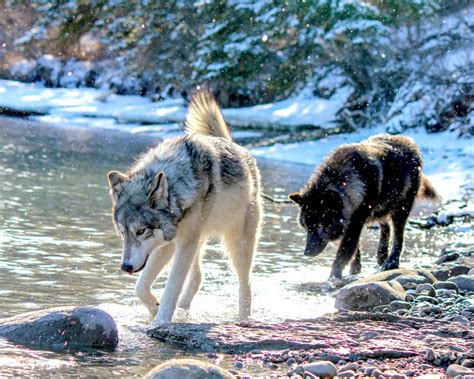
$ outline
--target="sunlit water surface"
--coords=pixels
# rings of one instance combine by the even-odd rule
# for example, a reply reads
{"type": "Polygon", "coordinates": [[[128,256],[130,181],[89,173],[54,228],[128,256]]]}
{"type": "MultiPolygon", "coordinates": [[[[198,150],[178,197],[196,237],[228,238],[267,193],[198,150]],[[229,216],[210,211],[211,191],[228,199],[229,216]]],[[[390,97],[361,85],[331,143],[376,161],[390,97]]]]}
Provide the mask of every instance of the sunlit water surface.
{"type": "MultiPolygon", "coordinates": [[[[135,276],[126,275],[119,270],[121,243],[112,226],[106,176],[108,169],[125,170],[135,156],[157,141],[149,137],[132,136],[126,133],[83,128],[57,127],[14,119],[0,119],[0,316],[6,317],[29,311],[56,306],[83,305],[98,305],[112,314],[119,326],[120,344],[116,352],[76,353],[57,353],[28,349],[0,340],[0,375],[62,374],[107,376],[112,375],[142,375],[158,363],[175,356],[196,355],[150,339],[142,333],[149,321],[146,311],[134,295],[135,276]]],[[[332,295],[301,289],[299,284],[326,281],[336,248],[330,245],[318,258],[305,258],[302,253],[305,235],[297,223],[297,209],[292,206],[281,206],[265,201],[265,218],[253,275],[253,317],[265,321],[312,318],[334,310],[332,295]]],[[[194,300],[187,322],[223,322],[235,320],[237,313],[237,282],[228,260],[217,245],[210,245],[204,257],[204,279],[202,289],[194,300]]],[[[296,190],[305,182],[313,167],[261,160],[259,164],[265,192],[284,198],[291,191],[296,190]]],[[[434,254],[452,238],[453,230],[425,231],[410,228],[406,234],[406,247],[402,262],[405,267],[429,265],[434,254]]],[[[376,272],[374,251],[379,234],[373,229],[367,229],[362,237],[363,259],[363,274],[376,272]]],[[[167,275],[167,271],[155,284],[156,293],[161,296],[167,275]]],[[[233,361],[226,357],[221,364],[230,368],[233,361]]],[[[462,232],[456,238],[462,242],[462,232]]],[[[202,359],[209,360],[205,354],[202,359]]]]}

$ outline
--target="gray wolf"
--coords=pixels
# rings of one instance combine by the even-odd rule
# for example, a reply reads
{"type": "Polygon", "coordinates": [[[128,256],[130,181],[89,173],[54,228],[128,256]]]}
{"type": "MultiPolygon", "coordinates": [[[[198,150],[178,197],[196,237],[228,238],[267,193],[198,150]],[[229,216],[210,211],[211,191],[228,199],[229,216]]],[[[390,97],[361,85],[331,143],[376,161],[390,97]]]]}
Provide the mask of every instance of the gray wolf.
{"type": "Polygon", "coordinates": [[[344,267],[351,261],[350,274],[357,274],[361,271],[359,240],[362,229],[366,222],[378,221],[381,232],[377,255],[378,264],[385,270],[398,268],[403,244],[405,224],[416,198],[436,199],[437,193],[427,178],[421,173],[422,161],[421,153],[413,140],[404,136],[378,135],[360,143],[343,145],[335,149],[316,170],[307,183],[300,191],[288,196],[300,206],[299,222],[308,233],[304,255],[315,256],[321,253],[329,241],[341,240],[331,272],[331,278],[341,279],[344,267]],[[391,251],[388,255],[390,239],[392,239],[391,251]]]}
{"type": "Polygon", "coordinates": [[[208,238],[220,236],[238,276],[239,286],[239,319],[247,319],[251,313],[251,274],[253,258],[258,240],[261,216],[260,177],[255,161],[248,151],[234,143],[217,102],[209,90],[205,88],[197,88],[190,101],[186,121],[185,135],[164,141],[141,156],[126,174],[112,170],[108,175],[114,223],[123,240],[121,269],[131,274],[142,271],[135,288],[137,295],[155,318],[156,323],[171,322],[176,306],[188,309],[201,284],[201,256],[208,238]],[[151,291],[151,286],[164,267],[174,256],[172,268],[160,303],[151,291]]]}

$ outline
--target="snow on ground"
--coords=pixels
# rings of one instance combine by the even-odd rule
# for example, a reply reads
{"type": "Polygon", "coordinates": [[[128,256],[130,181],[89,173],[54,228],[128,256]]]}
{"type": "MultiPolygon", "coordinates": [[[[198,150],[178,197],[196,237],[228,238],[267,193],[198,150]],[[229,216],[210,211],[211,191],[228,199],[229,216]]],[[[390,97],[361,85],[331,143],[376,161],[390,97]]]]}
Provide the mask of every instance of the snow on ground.
{"type": "MultiPolygon", "coordinates": [[[[404,134],[413,138],[420,147],[424,160],[424,166],[423,170],[429,177],[445,201],[452,199],[457,199],[469,190],[474,188],[474,155],[473,140],[468,138],[457,138],[455,134],[450,132],[432,133],[417,129],[408,131],[404,134]]],[[[332,135],[319,140],[288,144],[278,144],[271,146],[252,149],[255,156],[292,162],[318,165],[331,150],[342,144],[359,142],[373,135],[385,132],[383,127],[372,129],[365,129],[349,134],[332,135]]]]}
{"type": "MultiPolygon", "coordinates": [[[[185,103],[183,99],[170,99],[160,102],[153,102],[147,98],[136,96],[121,96],[90,88],[71,89],[57,88],[46,88],[38,84],[28,84],[12,81],[0,80],[0,106],[19,111],[33,112],[51,115],[50,120],[83,117],[96,117],[111,118],[120,123],[155,123],[159,124],[183,122],[186,114],[185,103]]],[[[337,112],[350,94],[350,88],[343,87],[328,99],[314,98],[308,91],[304,91],[295,97],[275,103],[235,109],[224,109],[224,115],[229,123],[234,126],[291,127],[302,125],[313,125],[321,127],[331,127],[337,112]]]]}

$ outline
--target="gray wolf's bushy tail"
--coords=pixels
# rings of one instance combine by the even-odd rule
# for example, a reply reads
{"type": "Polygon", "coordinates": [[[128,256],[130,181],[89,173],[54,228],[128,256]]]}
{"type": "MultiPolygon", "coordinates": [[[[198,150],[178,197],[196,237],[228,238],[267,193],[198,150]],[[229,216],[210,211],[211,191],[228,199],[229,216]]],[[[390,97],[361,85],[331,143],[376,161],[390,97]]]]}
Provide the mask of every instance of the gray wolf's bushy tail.
{"type": "Polygon", "coordinates": [[[437,192],[432,184],[426,176],[422,174],[421,179],[421,184],[418,193],[418,198],[431,200],[436,201],[442,200],[440,196],[437,192]]]}
{"type": "Polygon", "coordinates": [[[216,99],[207,87],[197,88],[193,94],[190,101],[186,118],[186,126],[185,130],[188,135],[193,135],[198,134],[226,138],[224,139],[232,140],[230,132],[216,99]]]}

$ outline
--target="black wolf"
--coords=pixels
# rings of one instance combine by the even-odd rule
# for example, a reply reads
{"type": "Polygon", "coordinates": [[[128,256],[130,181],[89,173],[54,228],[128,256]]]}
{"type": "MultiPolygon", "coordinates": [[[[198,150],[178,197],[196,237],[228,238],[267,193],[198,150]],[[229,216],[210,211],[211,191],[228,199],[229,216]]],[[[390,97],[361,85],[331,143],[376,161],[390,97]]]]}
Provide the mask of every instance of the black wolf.
{"type": "Polygon", "coordinates": [[[362,143],[343,145],[335,149],[317,169],[308,182],[299,192],[292,194],[288,197],[300,206],[299,222],[307,232],[307,241],[304,255],[315,256],[321,253],[329,241],[338,239],[342,237],[331,272],[331,277],[341,278],[344,267],[351,261],[350,274],[359,273],[361,269],[359,244],[359,239],[364,223],[372,221],[379,221],[381,232],[377,255],[378,264],[382,266],[382,271],[398,268],[403,242],[404,229],[408,216],[416,198],[436,199],[437,193],[427,178],[421,173],[422,161],[420,150],[412,139],[404,136],[383,135],[373,136],[362,143]],[[390,255],[388,253],[390,238],[392,236],[392,245],[390,255]]]}

